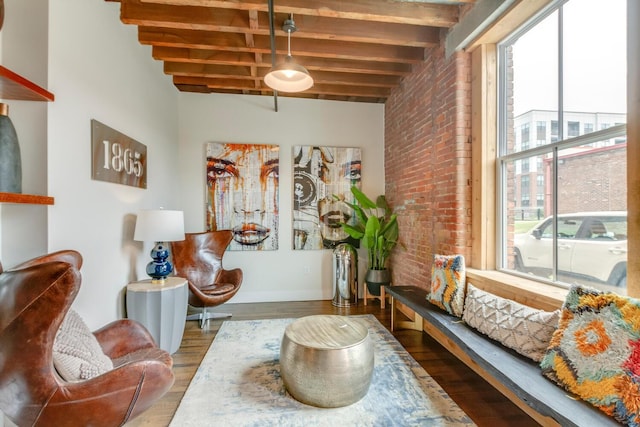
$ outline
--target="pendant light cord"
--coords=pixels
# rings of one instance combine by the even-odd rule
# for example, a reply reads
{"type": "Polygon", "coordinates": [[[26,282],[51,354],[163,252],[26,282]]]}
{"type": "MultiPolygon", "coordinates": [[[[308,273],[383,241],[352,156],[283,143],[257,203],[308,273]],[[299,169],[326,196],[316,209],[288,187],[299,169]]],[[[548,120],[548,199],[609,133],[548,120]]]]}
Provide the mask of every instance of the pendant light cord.
{"type": "MultiPolygon", "coordinates": [[[[276,52],[275,41],[274,18],[274,11],[273,0],[268,0],[268,10],[269,18],[270,34],[271,54],[272,64],[272,68],[274,68],[276,63],[276,52]]],[[[277,90],[273,90],[274,98],[274,108],[275,112],[278,112],[278,94],[277,90]]]]}
{"type": "MultiPolygon", "coordinates": [[[[290,26],[287,30],[288,38],[288,56],[291,57],[290,42],[291,33],[291,29],[290,26]]],[[[293,15],[291,12],[290,17],[290,19],[292,23],[294,22],[293,19],[293,15]]]]}

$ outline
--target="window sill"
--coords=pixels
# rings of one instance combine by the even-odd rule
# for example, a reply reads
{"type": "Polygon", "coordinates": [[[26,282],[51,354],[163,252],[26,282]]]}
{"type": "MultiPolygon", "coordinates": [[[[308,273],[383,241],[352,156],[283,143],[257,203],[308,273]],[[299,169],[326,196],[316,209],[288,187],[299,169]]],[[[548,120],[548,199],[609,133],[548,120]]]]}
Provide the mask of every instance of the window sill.
{"type": "Polygon", "coordinates": [[[518,302],[525,305],[544,310],[551,311],[560,308],[564,301],[568,290],[558,287],[546,284],[494,270],[479,270],[468,268],[466,270],[467,282],[479,288],[495,294],[518,302]]]}

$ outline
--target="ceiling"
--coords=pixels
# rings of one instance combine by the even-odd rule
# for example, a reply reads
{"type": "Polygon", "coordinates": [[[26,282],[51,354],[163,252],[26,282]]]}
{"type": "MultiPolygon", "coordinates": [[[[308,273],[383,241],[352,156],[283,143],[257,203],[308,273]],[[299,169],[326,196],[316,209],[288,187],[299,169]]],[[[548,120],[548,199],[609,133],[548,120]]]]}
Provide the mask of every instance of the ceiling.
{"type": "MultiPolygon", "coordinates": [[[[315,82],[312,88],[297,94],[277,93],[282,96],[383,103],[391,92],[412,69],[414,65],[423,61],[431,49],[439,45],[447,30],[458,22],[462,7],[472,5],[476,0],[403,0],[273,0],[276,58],[276,63],[283,61],[287,51],[287,34],[282,28],[284,21],[292,15],[298,30],[291,35],[291,52],[294,60],[308,69],[315,82]]],[[[271,44],[268,0],[105,0],[121,2],[121,22],[138,26],[139,43],[152,46],[152,58],[163,62],[164,72],[172,77],[176,87],[183,92],[248,94],[273,96],[273,90],[264,84],[263,78],[272,66],[271,44]]]]}

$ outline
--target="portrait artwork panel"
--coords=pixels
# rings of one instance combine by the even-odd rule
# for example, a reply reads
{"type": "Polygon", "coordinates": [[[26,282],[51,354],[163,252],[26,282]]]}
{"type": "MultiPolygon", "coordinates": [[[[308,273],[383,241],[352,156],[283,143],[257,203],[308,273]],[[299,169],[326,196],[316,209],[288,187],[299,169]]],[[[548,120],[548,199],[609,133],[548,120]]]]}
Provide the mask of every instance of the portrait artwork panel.
{"type": "Polygon", "coordinates": [[[350,190],[353,185],[360,189],[361,173],[361,148],[355,148],[316,146],[293,146],[294,187],[293,192],[293,250],[333,249],[340,243],[347,242],[359,248],[359,241],[353,239],[345,233],[339,223],[355,223],[354,212],[345,202],[354,204],[355,200],[350,190]]]}
{"type": "Polygon", "coordinates": [[[278,250],[279,196],[279,146],[274,145],[224,143],[207,143],[206,148],[206,224],[207,230],[218,230],[229,229],[233,231],[233,239],[228,249],[241,251],[278,250]]]}

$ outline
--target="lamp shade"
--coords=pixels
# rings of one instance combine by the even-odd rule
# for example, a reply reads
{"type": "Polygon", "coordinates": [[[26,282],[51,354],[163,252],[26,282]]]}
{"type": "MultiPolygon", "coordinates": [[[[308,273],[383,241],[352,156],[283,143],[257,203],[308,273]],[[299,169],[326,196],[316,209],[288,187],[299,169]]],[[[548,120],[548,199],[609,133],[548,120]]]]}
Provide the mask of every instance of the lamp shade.
{"type": "Polygon", "coordinates": [[[184,240],[185,236],[184,227],[184,218],[183,211],[158,209],[159,210],[143,210],[139,212],[136,222],[134,236],[134,240],[139,241],[168,242],[184,240]]]}
{"type": "Polygon", "coordinates": [[[306,68],[296,63],[290,55],[287,55],[285,61],[273,68],[265,75],[264,80],[266,85],[275,90],[283,92],[300,92],[308,89],[312,87],[314,83],[313,79],[309,74],[306,68]]]}

